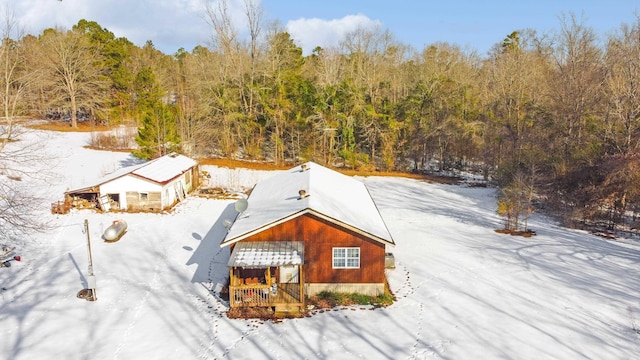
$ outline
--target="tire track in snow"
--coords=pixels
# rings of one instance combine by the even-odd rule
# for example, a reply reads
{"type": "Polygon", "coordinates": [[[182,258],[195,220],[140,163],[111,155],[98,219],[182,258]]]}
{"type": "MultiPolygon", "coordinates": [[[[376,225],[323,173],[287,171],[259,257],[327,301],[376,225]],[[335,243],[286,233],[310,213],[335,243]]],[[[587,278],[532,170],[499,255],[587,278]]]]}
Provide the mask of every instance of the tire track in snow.
{"type": "MultiPolygon", "coordinates": [[[[118,295],[108,304],[105,310],[110,312],[118,310],[124,302],[125,296],[128,292],[128,283],[125,281],[116,281],[120,286],[120,290],[118,291],[118,295]]],[[[106,280],[110,277],[113,278],[117,278],[113,273],[105,272],[104,276],[106,280]]]]}
{"type": "Polygon", "coordinates": [[[145,292],[143,296],[133,309],[133,316],[130,318],[132,319],[123,333],[121,342],[116,346],[116,350],[114,352],[113,358],[117,359],[119,354],[122,350],[126,344],[128,339],[131,332],[134,328],[140,317],[143,308],[147,302],[149,297],[159,285],[160,275],[159,277],[160,262],[156,262],[154,269],[154,273],[152,281],[148,285],[144,282],[142,285],[147,285],[147,290],[145,292]]]}
{"type": "MultiPolygon", "coordinates": [[[[258,329],[258,327],[251,327],[250,329],[244,330],[241,332],[241,336],[229,346],[225,348],[224,354],[220,354],[222,358],[227,358],[232,350],[234,350],[238,345],[242,343],[247,339],[251,337],[258,329]]],[[[247,324],[248,327],[251,324],[247,324]]]]}
{"type": "Polygon", "coordinates": [[[447,348],[450,346],[451,342],[446,340],[435,341],[434,345],[428,345],[426,349],[418,351],[411,355],[410,359],[422,359],[426,357],[432,357],[443,358],[443,354],[445,353],[447,348]]]}
{"type": "MultiPolygon", "coordinates": [[[[273,332],[269,331],[263,332],[258,332],[258,339],[263,340],[260,344],[264,344],[268,347],[265,350],[267,355],[269,359],[283,359],[282,349],[286,349],[283,339],[288,338],[285,334],[287,330],[288,326],[278,326],[272,328],[273,332]],[[278,339],[277,346],[270,345],[275,344],[275,341],[274,337],[278,339]]],[[[265,321],[259,320],[253,326],[257,330],[260,326],[264,324],[265,321]]],[[[286,351],[284,354],[285,358],[291,354],[286,351]]]]}
{"type": "Polygon", "coordinates": [[[342,355],[346,355],[346,357],[350,359],[359,358],[365,358],[367,357],[363,354],[358,352],[355,353],[351,351],[347,348],[343,342],[339,342],[339,347],[340,345],[341,352],[338,352],[342,355]]]}
{"type": "MultiPolygon", "coordinates": [[[[150,282],[138,283],[142,287],[146,287],[145,293],[140,300],[133,308],[133,314],[129,323],[122,336],[122,339],[115,349],[113,358],[116,359],[126,344],[131,333],[134,329],[146,305],[151,294],[161,287],[161,271],[165,269],[164,264],[168,263],[167,247],[160,249],[151,241],[151,237],[142,237],[141,242],[147,247],[151,249],[160,250],[159,255],[159,259],[155,263],[152,280],[150,282]]],[[[127,287],[126,282],[121,280],[120,283],[123,289],[127,287]]],[[[144,221],[137,223],[140,224],[148,223],[151,221],[144,221]]],[[[125,292],[121,291],[121,295],[125,295],[125,292]]]]}

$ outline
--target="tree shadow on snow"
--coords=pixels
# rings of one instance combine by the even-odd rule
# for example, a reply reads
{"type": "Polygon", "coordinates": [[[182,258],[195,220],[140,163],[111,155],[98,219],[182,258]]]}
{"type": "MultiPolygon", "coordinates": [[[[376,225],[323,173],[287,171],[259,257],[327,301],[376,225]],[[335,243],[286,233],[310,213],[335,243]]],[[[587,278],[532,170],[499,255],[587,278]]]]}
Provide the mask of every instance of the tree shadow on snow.
{"type": "Polygon", "coordinates": [[[141,164],[147,162],[143,160],[132,155],[130,155],[125,159],[120,161],[120,164],[122,168],[124,168],[141,164]]]}
{"type": "Polygon", "coordinates": [[[64,330],[69,324],[63,321],[56,321],[49,322],[43,327],[40,320],[47,319],[53,319],[60,320],[77,305],[75,301],[75,290],[59,287],[52,288],[49,284],[55,284],[71,270],[70,263],[64,255],[53,258],[42,267],[43,271],[38,272],[38,268],[30,268],[25,265],[17,272],[7,278],[0,278],[2,285],[0,289],[0,323],[5,331],[1,337],[3,343],[0,347],[4,349],[3,358],[10,359],[21,358],[28,346],[38,343],[38,337],[52,337],[64,330]],[[59,299],[56,303],[54,308],[46,301],[52,297],[59,299]],[[69,301],[65,299],[74,299],[69,301]]]}
{"type": "Polygon", "coordinates": [[[390,209],[416,212],[420,214],[429,214],[445,216],[456,220],[461,223],[493,229],[501,227],[504,220],[494,213],[497,206],[495,198],[495,190],[490,188],[483,189],[466,187],[459,185],[452,185],[432,184],[422,181],[411,179],[399,179],[395,181],[380,181],[373,178],[364,181],[368,188],[376,204],[380,209],[382,213],[390,209]]]}

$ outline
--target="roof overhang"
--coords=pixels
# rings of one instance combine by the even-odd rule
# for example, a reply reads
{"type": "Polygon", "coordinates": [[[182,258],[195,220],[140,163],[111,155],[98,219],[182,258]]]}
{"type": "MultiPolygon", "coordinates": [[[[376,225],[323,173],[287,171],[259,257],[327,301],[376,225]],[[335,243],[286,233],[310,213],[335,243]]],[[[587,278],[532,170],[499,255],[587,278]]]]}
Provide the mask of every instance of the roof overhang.
{"type": "Polygon", "coordinates": [[[258,228],[230,239],[226,239],[219,245],[222,247],[232,244],[256,234],[288,221],[304,214],[310,214],[334,224],[364,236],[374,241],[387,245],[396,246],[392,239],[388,240],[364,231],[357,227],[353,226],[321,213],[308,208],[303,210],[282,218],[258,228]]]}
{"type": "Polygon", "coordinates": [[[86,186],[80,188],[69,190],[64,194],[75,194],[99,192],[100,187],[107,183],[126,176],[131,176],[138,179],[163,186],[173,181],[188,171],[198,166],[198,162],[183,155],[172,153],[150,161],[143,163],[118,169],[114,172],[94,181],[86,186]]]}
{"type": "Polygon", "coordinates": [[[235,245],[228,263],[228,267],[255,268],[264,268],[291,265],[302,265],[304,261],[304,242],[300,241],[262,241],[258,242],[241,242],[235,245]]]}
{"type": "Polygon", "coordinates": [[[76,189],[67,191],[63,194],[71,196],[82,194],[90,194],[94,193],[96,194],[100,192],[99,189],[100,185],[93,185],[95,186],[90,186],[83,188],[76,189]]]}

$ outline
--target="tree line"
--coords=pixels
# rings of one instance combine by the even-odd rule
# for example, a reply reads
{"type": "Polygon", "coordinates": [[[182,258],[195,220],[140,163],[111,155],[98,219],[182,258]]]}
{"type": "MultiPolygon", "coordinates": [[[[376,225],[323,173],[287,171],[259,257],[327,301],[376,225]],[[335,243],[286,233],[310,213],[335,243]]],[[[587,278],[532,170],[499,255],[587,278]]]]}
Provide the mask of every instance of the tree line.
{"type": "MultiPolygon", "coordinates": [[[[136,155],[147,160],[176,150],[195,157],[217,157],[269,161],[280,164],[311,160],[331,166],[373,170],[428,171],[473,170],[500,186],[499,212],[507,218],[507,228],[526,228],[527,214],[544,205],[575,225],[603,221],[609,226],[634,223],[640,201],[640,20],[620,27],[603,39],[589,26],[572,14],[559,17],[559,30],[541,35],[534,29],[519,30],[505,36],[484,56],[448,43],[435,43],[418,50],[396,40],[390,31],[381,27],[359,28],[345,35],[336,47],[315,49],[306,56],[279,22],[267,22],[258,3],[246,0],[244,13],[249,35],[244,38],[232,20],[224,0],[203,10],[212,32],[211,43],[168,55],[156,49],[151,41],[140,47],[114,34],[94,21],[81,20],[70,29],[50,28],[37,35],[19,33],[16,22],[6,18],[0,52],[0,100],[7,124],[20,115],[66,122],[74,128],[82,121],[138,127],[136,155]]],[[[3,144],[12,137],[5,134],[3,144]]]]}

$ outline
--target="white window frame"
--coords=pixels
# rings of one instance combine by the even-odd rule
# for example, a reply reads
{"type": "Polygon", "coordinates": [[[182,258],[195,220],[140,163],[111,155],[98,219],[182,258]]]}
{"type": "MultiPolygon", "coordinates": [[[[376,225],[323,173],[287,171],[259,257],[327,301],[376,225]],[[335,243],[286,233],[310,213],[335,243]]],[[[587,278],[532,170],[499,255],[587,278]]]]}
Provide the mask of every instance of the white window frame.
{"type": "Polygon", "coordinates": [[[333,247],[332,250],[332,269],[356,269],[360,268],[360,264],[361,254],[360,247],[333,247]],[[341,264],[336,264],[336,261],[341,262],[341,264]]]}

